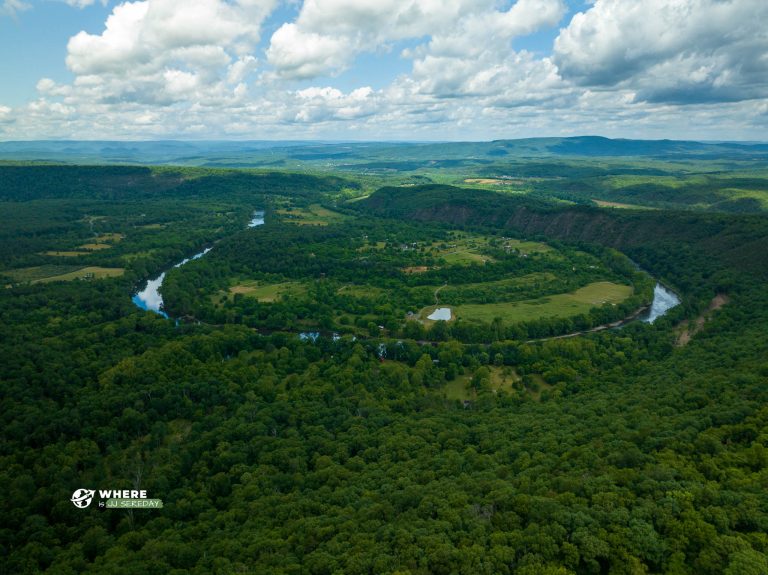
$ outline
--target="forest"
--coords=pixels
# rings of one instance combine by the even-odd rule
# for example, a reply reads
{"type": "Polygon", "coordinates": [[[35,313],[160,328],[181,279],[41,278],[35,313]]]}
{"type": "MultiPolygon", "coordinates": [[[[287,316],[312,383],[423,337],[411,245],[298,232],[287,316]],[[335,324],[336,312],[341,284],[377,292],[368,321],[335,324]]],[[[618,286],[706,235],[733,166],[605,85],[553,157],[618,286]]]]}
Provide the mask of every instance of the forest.
{"type": "MultiPolygon", "coordinates": [[[[2,421],[0,573],[105,574],[258,573],[277,574],[766,575],[768,569],[768,218],[759,210],[712,209],[707,202],[654,200],[656,209],[612,208],[574,198],[567,179],[549,179],[520,194],[434,176],[404,182],[401,173],[185,167],[7,163],[0,166],[0,417],[2,421]],[[140,489],[163,501],[162,509],[77,508],[70,499],[81,489],[140,489]],[[631,320],[615,329],[588,330],[627,318],[649,305],[657,280],[678,294],[682,303],[652,323],[631,320]],[[130,297],[150,278],[167,269],[161,293],[170,319],[135,307],[130,297]],[[439,305],[452,308],[451,321],[427,319],[439,305]],[[247,227],[254,209],[266,211],[265,225],[247,227]],[[210,253],[181,267],[172,265],[208,246],[210,253]]],[[[665,171],[668,161],[644,157],[644,169],[665,171]]],[[[466,169],[463,179],[484,178],[481,166],[466,169]]],[[[582,162],[616,177],[601,159],[582,162]]],[[[632,203],[626,192],[604,200],[632,203]]]]}

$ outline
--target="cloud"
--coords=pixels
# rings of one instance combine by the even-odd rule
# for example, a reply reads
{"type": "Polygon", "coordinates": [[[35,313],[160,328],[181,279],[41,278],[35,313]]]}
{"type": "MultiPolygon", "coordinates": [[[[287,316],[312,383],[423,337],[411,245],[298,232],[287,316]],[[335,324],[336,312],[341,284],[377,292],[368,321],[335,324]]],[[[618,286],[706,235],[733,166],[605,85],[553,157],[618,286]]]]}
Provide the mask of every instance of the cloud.
{"type": "Polygon", "coordinates": [[[379,112],[384,104],[369,86],[356,89],[346,94],[337,89],[329,87],[311,87],[306,89],[300,90],[295,93],[297,109],[293,121],[304,123],[310,122],[314,123],[335,120],[349,120],[358,119],[373,115],[379,112]]]}
{"type": "Polygon", "coordinates": [[[354,49],[354,39],[319,34],[302,30],[294,24],[284,24],[272,35],[271,44],[267,52],[267,60],[278,69],[280,75],[296,79],[317,77],[326,73],[331,73],[343,70],[349,64],[354,49]]]}
{"type": "Polygon", "coordinates": [[[406,39],[432,38],[427,51],[466,55],[475,48],[498,39],[503,43],[514,36],[531,33],[544,24],[556,24],[566,10],[561,0],[518,0],[508,11],[500,12],[495,9],[496,0],[379,0],[375,2],[361,2],[357,0],[306,0],[295,22],[285,23],[273,34],[267,53],[267,59],[282,77],[298,79],[338,73],[348,68],[360,52],[386,50],[391,43],[406,39]]]}
{"type": "Polygon", "coordinates": [[[6,123],[10,123],[12,120],[12,109],[6,106],[0,105],[0,124],[6,123]]]}
{"type": "Polygon", "coordinates": [[[180,5],[173,0],[146,0],[135,2],[127,2],[116,6],[106,22],[104,33],[93,35],[83,31],[70,39],[68,46],[67,65],[75,74],[134,73],[137,66],[140,71],[155,71],[175,61],[201,66],[218,65],[231,53],[245,56],[258,42],[261,23],[273,8],[274,0],[229,3],[221,0],[198,0],[180,5]]]}
{"type": "Polygon", "coordinates": [[[553,59],[563,78],[582,86],[631,89],[637,93],[637,99],[654,102],[689,103],[735,101],[768,96],[768,29],[764,26],[768,19],[768,4],[763,0],[650,0],[643,2],[628,0],[597,0],[588,11],[576,14],[555,40],[553,59]]]}
{"type": "MultiPolygon", "coordinates": [[[[92,5],[97,2],[95,0],[64,0],[64,2],[70,6],[82,9],[92,5]]],[[[102,5],[106,6],[108,0],[99,0],[102,5]]]]}
{"type": "MultiPolygon", "coordinates": [[[[649,0],[645,2],[598,0],[565,23],[566,6],[559,0],[304,0],[295,18],[279,25],[271,37],[261,39],[262,27],[279,0],[133,0],[114,5],[100,33],[79,32],[67,45],[67,64],[75,79],[67,84],[40,78],[35,101],[12,108],[0,107],[3,138],[193,138],[486,139],[524,136],[593,133],[617,136],[760,139],[768,122],[765,100],[766,32],[758,28],[766,10],[754,0],[649,0]],[[539,53],[542,35],[536,37],[537,52],[522,49],[524,37],[546,28],[554,35],[556,26],[563,26],[551,56],[539,53]],[[357,57],[364,53],[382,71],[355,69],[357,57]],[[336,75],[350,68],[352,72],[335,81],[336,75]]],[[[89,0],[71,0],[82,6],[89,0]]]]}
{"type": "Polygon", "coordinates": [[[70,98],[86,98],[108,103],[140,102],[149,105],[170,105],[175,102],[190,101],[206,104],[242,98],[245,91],[243,82],[256,68],[257,60],[251,54],[259,41],[261,24],[274,7],[276,0],[241,0],[233,2],[221,0],[197,0],[180,5],[176,0],[145,0],[123,3],[114,7],[101,34],[78,33],[68,42],[66,64],[76,77],[70,98]]]}
{"type": "Polygon", "coordinates": [[[0,4],[0,16],[5,16],[16,17],[17,13],[31,8],[30,4],[21,0],[3,0],[2,4],[0,4]]]}

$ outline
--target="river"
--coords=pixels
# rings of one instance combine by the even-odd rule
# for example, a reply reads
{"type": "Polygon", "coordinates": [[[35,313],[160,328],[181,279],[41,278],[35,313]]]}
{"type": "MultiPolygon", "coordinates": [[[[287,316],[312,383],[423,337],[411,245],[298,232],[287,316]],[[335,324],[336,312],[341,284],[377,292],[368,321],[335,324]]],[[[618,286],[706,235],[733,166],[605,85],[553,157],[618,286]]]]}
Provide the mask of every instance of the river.
{"type": "Polygon", "coordinates": [[[666,314],[668,311],[682,302],[676,294],[658,282],[654,289],[654,295],[652,303],[648,310],[641,314],[637,319],[647,323],[652,323],[658,318],[666,314]]]}
{"type": "MultiPolygon", "coordinates": [[[[140,309],[154,312],[166,318],[170,318],[163,308],[163,299],[160,291],[168,269],[156,277],[147,281],[146,286],[131,297],[133,302],[140,309]]],[[[664,315],[671,309],[680,304],[680,299],[676,294],[658,282],[654,289],[654,295],[651,306],[645,312],[629,321],[642,321],[648,323],[652,323],[658,318],[664,315]]],[[[252,217],[247,226],[253,228],[265,224],[265,213],[262,209],[253,212],[252,217]]],[[[178,268],[191,261],[202,257],[213,248],[209,247],[196,254],[179,262],[171,267],[178,268]]],[[[450,308],[441,308],[432,313],[435,317],[430,316],[429,319],[450,319],[450,308]],[[444,317],[447,311],[448,317],[444,317]]],[[[302,339],[316,340],[320,334],[316,332],[302,333],[302,339]]]]}
{"type": "MultiPolygon", "coordinates": [[[[162,295],[160,290],[168,270],[165,270],[155,278],[148,280],[145,287],[132,296],[132,300],[135,305],[141,309],[154,312],[166,318],[170,319],[169,315],[164,311],[163,300],[162,295]]],[[[253,211],[252,217],[248,224],[249,229],[265,224],[265,212],[262,210],[253,211]]],[[[200,252],[173,265],[172,268],[178,268],[191,261],[202,257],[210,251],[213,247],[208,247],[200,252]]]]}

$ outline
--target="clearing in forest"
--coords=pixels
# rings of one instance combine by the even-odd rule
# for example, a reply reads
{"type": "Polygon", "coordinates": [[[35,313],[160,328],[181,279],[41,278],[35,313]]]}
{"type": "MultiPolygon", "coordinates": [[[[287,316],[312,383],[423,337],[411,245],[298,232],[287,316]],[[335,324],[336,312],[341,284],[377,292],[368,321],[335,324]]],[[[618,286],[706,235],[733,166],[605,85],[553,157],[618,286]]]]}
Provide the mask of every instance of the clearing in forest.
{"type": "Polygon", "coordinates": [[[649,210],[656,210],[657,208],[652,207],[633,204],[614,202],[595,199],[591,200],[600,207],[626,209],[649,210]]]}
{"type": "Polygon", "coordinates": [[[307,207],[297,208],[287,208],[276,210],[276,213],[280,215],[282,219],[288,222],[299,225],[308,225],[325,226],[342,221],[349,217],[345,215],[328,209],[318,204],[313,204],[307,207]]]}
{"type": "MultiPolygon", "coordinates": [[[[494,393],[496,393],[500,390],[510,393],[517,387],[522,388],[520,383],[522,379],[512,367],[508,366],[487,366],[490,374],[490,379],[483,383],[478,383],[480,388],[485,387],[494,393]]],[[[474,375],[462,375],[446,383],[443,389],[445,397],[450,400],[469,401],[476,399],[477,397],[478,386],[473,385],[474,375]]],[[[536,390],[539,394],[541,390],[536,390]]]]}
{"type": "Polygon", "coordinates": [[[230,297],[236,294],[241,294],[248,297],[256,298],[259,302],[270,303],[280,300],[287,296],[301,295],[306,293],[306,287],[299,282],[291,281],[276,283],[266,283],[250,280],[245,280],[229,288],[230,297]]]}
{"type": "Polygon", "coordinates": [[[84,267],[74,266],[45,265],[5,271],[4,274],[12,278],[19,283],[44,283],[58,281],[70,281],[80,279],[87,280],[121,276],[125,272],[124,268],[107,268],[95,266],[84,267]]]}
{"type": "Polygon", "coordinates": [[[587,313],[591,308],[620,303],[630,296],[633,291],[633,287],[609,282],[594,282],[573,292],[514,302],[486,304],[466,304],[457,306],[453,309],[458,319],[492,322],[496,317],[500,317],[503,321],[511,323],[536,320],[549,317],[567,317],[587,313]]]}

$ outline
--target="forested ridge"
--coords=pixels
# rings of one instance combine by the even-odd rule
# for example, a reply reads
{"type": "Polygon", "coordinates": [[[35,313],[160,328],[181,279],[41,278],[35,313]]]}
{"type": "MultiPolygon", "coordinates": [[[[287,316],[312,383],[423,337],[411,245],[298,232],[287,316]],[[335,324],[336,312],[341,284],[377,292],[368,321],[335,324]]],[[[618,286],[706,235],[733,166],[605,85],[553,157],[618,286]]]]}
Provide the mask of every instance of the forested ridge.
{"type": "Polygon", "coordinates": [[[468,190],[452,186],[426,185],[408,188],[384,188],[354,206],[369,209],[378,214],[415,220],[453,222],[457,224],[494,225],[529,235],[540,234],[547,237],[604,244],[628,251],[649,246],[662,246],[669,250],[692,250],[709,258],[713,257],[723,265],[739,269],[762,278],[768,277],[768,224],[762,215],[732,215],[667,211],[607,210],[584,206],[557,206],[523,197],[506,196],[482,190],[468,190]]]}
{"type": "MultiPolygon", "coordinates": [[[[119,228],[126,238],[93,258],[125,257],[126,276],[92,281],[14,284],[0,291],[0,411],[3,433],[0,447],[3,523],[0,527],[0,573],[52,573],[497,574],[588,574],[763,575],[768,572],[768,311],[765,219],[761,216],[594,211],[453,188],[386,189],[340,210],[367,214],[338,227],[287,228],[275,206],[291,195],[290,184],[280,192],[239,188],[240,211],[233,209],[224,181],[211,178],[203,196],[167,212],[165,221],[119,228]],[[185,290],[220,283],[229,273],[252,273],[256,255],[281,274],[316,275],[319,293],[338,274],[342,282],[392,274],[396,267],[435,257],[435,277],[472,276],[472,281],[500,281],[495,273],[531,273],[536,258],[555,276],[572,260],[599,267],[615,247],[679,291],[684,303],[652,325],[633,323],[620,330],[534,343],[505,337],[467,344],[451,338],[429,346],[401,334],[390,338],[376,330],[366,339],[347,336],[304,341],[295,333],[260,334],[245,322],[179,323],[134,308],[128,296],[143,269],[130,263],[152,242],[191,246],[205,236],[217,242],[209,261],[177,270],[167,292],[181,307],[210,297],[204,288],[184,303],[185,290]],[[551,242],[564,260],[532,257],[452,270],[427,250],[406,251],[377,246],[377,224],[400,243],[422,241],[412,223],[389,223],[380,216],[446,221],[473,234],[488,234],[488,254],[495,253],[493,230],[551,242]],[[163,509],[133,511],[77,509],[69,500],[76,488],[141,488],[164,502],[163,509]],[[717,293],[730,296],[686,346],[676,345],[680,319],[698,317],[717,293]],[[380,264],[335,269],[315,263],[376,248],[380,264]],[[242,231],[245,216],[266,199],[268,225],[262,230],[242,231]],[[446,387],[465,380],[472,397],[466,402],[447,396],[446,387]],[[214,206],[233,213],[224,226],[206,227],[214,206]],[[197,206],[201,210],[188,228],[168,229],[197,206]],[[513,386],[496,388],[497,378],[515,375],[513,386]],[[339,230],[354,230],[355,243],[345,244],[339,230]],[[296,247],[312,245],[313,258],[296,247]]],[[[30,238],[38,225],[50,242],[72,233],[72,246],[92,231],[76,212],[56,232],[48,219],[30,221],[30,238]]],[[[39,245],[24,239],[24,250],[3,260],[3,276],[43,258],[39,245]]],[[[323,200],[322,183],[308,178],[297,193],[296,206],[323,200]]],[[[14,192],[13,203],[42,202],[55,212],[54,199],[14,192]]],[[[175,252],[153,252],[158,267],[174,263],[175,252]]],[[[137,193],[146,210],[162,200],[137,193]]],[[[448,241],[447,228],[434,227],[438,242],[448,241]]],[[[109,215],[102,226],[123,226],[117,215],[109,215]]],[[[416,289],[429,275],[406,278],[416,289]]],[[[607,266],[587,274],[618,274],[607,266]]],[[[289,308],[293,295],[273,304],[289,308]]],[[[347,183],[328,182],[334,193],[347,183]]]]}

